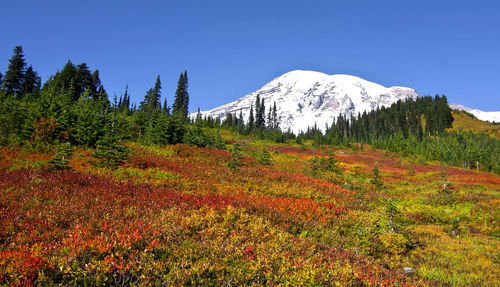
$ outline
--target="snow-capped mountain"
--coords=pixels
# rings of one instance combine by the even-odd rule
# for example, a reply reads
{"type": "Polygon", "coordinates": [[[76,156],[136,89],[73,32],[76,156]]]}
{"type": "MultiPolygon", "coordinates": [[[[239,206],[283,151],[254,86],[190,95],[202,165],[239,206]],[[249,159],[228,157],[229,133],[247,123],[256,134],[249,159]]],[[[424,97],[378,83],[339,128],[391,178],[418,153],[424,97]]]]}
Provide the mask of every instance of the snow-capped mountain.
{"type": "Polygon", "coordinates": [[[223,119],[229,113],[238,115],[242,112],[244,120],[248,120],[251,106],[255,104],[257,95],[264,100],[266,108],[266,114],[276,101],[277,111],[280,121],[280,129],[285,130],[290,129],[296,133],[315,125],[323,130],[326,124],[330,125],[339,114],[354,115],[375,109],[382,106],[388,106],[401,99],[419,97],[414,89],[396,86],[387,88],[383,86],[355,76],[339,74],[333,75],[312,71],[295,70],[276,78],[258,90],[246,95],[235,101],[210,110],[201,112],[203,116],[209,116],[223,119]]]}
{"type": "Polygon", "coordinates": [[[450,108],[465,111],[473,115],[480,120],[485,121],[500,123],[500,111],[487,112],[476,109],[471,108],[458,104],[449,104],[450,108]]]}

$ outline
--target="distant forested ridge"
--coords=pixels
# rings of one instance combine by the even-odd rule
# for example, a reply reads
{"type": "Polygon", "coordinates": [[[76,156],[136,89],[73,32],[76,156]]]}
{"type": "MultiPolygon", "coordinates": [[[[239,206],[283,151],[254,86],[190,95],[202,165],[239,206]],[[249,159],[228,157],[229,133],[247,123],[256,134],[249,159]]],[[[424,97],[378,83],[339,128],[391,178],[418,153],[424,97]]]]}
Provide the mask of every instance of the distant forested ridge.
{"type": "Polygon", "coordinates": [[[264,101],[258,97],[252,106],[248,119],[243,119],[242,113],[227,114],[224,120],[202,117],[200,113],[193,119],[189,119],[189,84],[187,70],[180,73],[171,107],[162,91],[162,82],[159,75],[140,103],[133,103],[127,86],[121,96],[110,99],[101,82],[98,69],[93,70],[83,63],[77,65],[69,61],[43,84],[34,68],[25,61],[22,46],[16,46],[6,72],[0,75],[0,145],[21,145],[34,149],[55,147],[63,143],[106,150],[113,149],[121,150],[125,141],[135,141],[148,145],[160,145],[182,143],[204,147],[226,148],[218,129],[231,129],[241,134],[283,142],[294,138],[299,144],[306,140],[312,140],[314,145],[352,145],[356,143],[366,143],[378,148],[401,153],[405,155],[416,154],[425,160],[436,160],[455,165],[500,173],[500,141],[487,135],[461,131],[445,132],[452,127],[453,119],[446,96],[424,97],[397,102],[389,107],[384,107],[352,117],[340,116],[327,126],[325,134],[313,123],[306,132],[295,135],[290,131],[281,131],[275,102],[267,110],[264,101]]]}
{"type": "Polygon", "coordinates": [[[414,154],[420,155],[423,160],[435,160],[466,168],[472,168],[500,173],[500,140],[483,133],[476,133],[458,130],[451,132],[445,131],[453,126],[453,117],[446,96],[437,95],[433,98],[429,96],[397,102],[387,108],[383,107],[367,113],[360,114],[356,117],[339,116],[326,130],[324,134],[315,126],[296,136],[299,142],[308,139],[313,140],[314,144],[345,145],[351,145],[355,143],[364,143],[369,144],[373,147],[401,153],[405,155],[414,154]]]}

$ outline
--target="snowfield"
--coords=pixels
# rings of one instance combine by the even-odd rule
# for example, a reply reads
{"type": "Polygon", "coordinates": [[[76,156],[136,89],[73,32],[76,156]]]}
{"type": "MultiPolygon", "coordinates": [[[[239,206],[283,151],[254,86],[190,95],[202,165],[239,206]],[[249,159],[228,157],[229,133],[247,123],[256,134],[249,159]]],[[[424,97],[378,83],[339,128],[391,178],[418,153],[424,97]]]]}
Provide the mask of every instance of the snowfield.
{"type": "MultiPolygon", "coordinates": [[[[330,125],[339,114],[344,114],[349,117],[384,106],[389,106],[399,100],[418,97],[418,93],[413,89],[405,87],[386,87],[355,76],[339,74],[333,75],[312,71],[295,70],[276,78],[258,90],[244,96],[237,100],[213,109],[201,112],[203,116],[210,116],[223,119],[229,113],[238,115],[242,112],[244,121],[248,120],[251,106],[255,104],[257,94],[264,100],[266,108],[266,114],[276,101],[277,110],[280,121],[280,129],[285,130],[290,129],[294,132],[305,131],[308,127],[316,125],[324,131],[326,124],[330,125]]],[[[190,115],[195,118],[196,113],[190,115]]]]}

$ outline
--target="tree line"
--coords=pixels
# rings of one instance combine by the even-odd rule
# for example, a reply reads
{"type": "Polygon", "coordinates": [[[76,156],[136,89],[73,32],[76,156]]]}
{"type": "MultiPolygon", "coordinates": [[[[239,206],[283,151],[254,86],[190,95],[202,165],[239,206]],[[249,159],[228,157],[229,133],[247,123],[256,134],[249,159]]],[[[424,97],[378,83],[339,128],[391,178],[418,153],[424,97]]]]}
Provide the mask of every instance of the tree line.
{"type": "Polygon", "coordinates": [[[190,125],[189,112],[188,71],[180,73],[172,106],[167,106],[167,97],[162,97],[162,83],[159,75],[157,76],[154,86],[147,91],[142,101],[137,105],[131,102],[128,86],[119,98],[115,97],[110,101],[108,95],[101,82],[98,69],[92,71],[85,63],[76,65],[69,61],[43,84],[34,68],[26,63],[22,47],[18,46],[14,48],[6,73],[0,75],[0,145],[25,145],[37,149],[42,149],[47,146],[53,146],[63,143],[94,148],[104,148],[103,144],[117,148],[125,141],[136,141],[146,144],[162,145],[167,144],[185,143],[203,146],[213,146],[224,147],[220,134],[204,132],[200,126],[190,125]]]}
{"type": "Polygon", "coordinates": [[[318,146],[322,144],[351,146],[355,143],[366,143],[373,147],[401,153],[405,155],[416,154],[425,160],[435,160],[450,164],[467,168],[473,168],[500,173],[500,141],[485,134],[478,134],[466,131],[447,132],[447,129],[452,127],[453,117],[445,95],[433,97],[427,96],[397,102],[388,107],[383,107],[355,116],[339,115],[331,125],[326,127],[324,133],[315,125],[297,136],[297,143],[306,140],[312,140],[314,145],[318,146]]]}
{"type": "Polygon", "coordinates": [[[258,139],[265,139],[274,141],[280,143],[282,143],[289,139],[294,139],[295,135],[291,130],[283,131],[280,127],[280,119],[278,115],[276,101],[271,105],[269,105],[267,113],[264,98],[263,100],[258,94],[254,103],[250,108],[249,118],[245,121],[241,110],[237,113],[228,113],[222,118],[214,118],[210,116],[202,116],[199,109],[197,115],[194,120],[194,123],[206,128],[221,128],[234,131],[246,136],[251,135],[258,139]]]}
{"type": "MultiPolygon", "coordinates": [[[[189,84],[187,71],[180,73],[172,105],[168,105],[166,96],[162,96],[162,84],[159,74],[155,82],[138,105],[131,102],[128,86],[118,99],[115,95],[111,102],[101,82],[98,69],[93,71],[84,63],[76,65],[69,61],[43,84],[33,66],[26,64],[22,47],[18,46],[14,49],[6,73],[0,75],[0,145],[26,145],[36,149],[63,143],[100,149],[110,155],[112,151],[123,150],[123,141],[135,141],[148,145],[159,145],[183,143],[204,147],[226,148],[219,131],[220,128],[229,129],[244,135],[281,142],[291,139],[301,143],[305,140],[312,140],[314,145],[351,145],[355,143],[365,143],[380,148],[405,154],[417,154],[427,160],[437,160],[460,166],[485,170],[500,173],[500,144],[498,140],[485,135],[459,131],[451,133],[445,131],[452,126],[453,120],[446,96],[424,97],[399,101],[388,107],[383,107],[354,116],[340,115],[322,132],[315,124],[297,135],[281,129],[276,103],[266,105],[265,101],[258,96],[251,107],[248,119],[243,119],[242,113],[229,113],[223,118],[202,117],[200,110],[194,119],[189,118],[189,84]]],[[[124,155],[117,154],[116,159],[124,155]]]]}

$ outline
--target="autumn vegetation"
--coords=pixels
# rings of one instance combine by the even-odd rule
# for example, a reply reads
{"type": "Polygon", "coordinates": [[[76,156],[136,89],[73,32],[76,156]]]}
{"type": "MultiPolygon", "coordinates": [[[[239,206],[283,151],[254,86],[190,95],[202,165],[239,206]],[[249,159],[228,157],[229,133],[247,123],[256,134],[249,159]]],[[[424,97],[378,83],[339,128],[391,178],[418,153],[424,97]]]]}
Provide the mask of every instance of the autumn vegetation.
{"type": "Polygon", "coordinates": [[[442,191],[441,165],[437,163],[421,164],[395,154],[365,148],[364,152],[341,149],[332,154],[327,147],[303,149],[296,145],[266,143],[271,163],[258,161],[257,156],[264,148],[263,143],[223,132],[226,142],[240,143],[240,163],[236,170],[227,164],[235,160],[230,151],[179,144],[159,147],[130,144],[131,160],[115,169],[92,164],[95,159],[91,150],[78,147],[69,160],[69,168],[59,172],[52,171],[50,162],[53,154],[28,152],[21,148],[2,148],[0,160],[1,217],[0,281],[12,285],[118,285],[124,284],[183,285],[208,284],[219,285],[274,285],[279,284],[302,285],[421,285],[493,286],[499,283],[499,236],[498,217],[500,177],[494,174],[447,167],[448,190],[442,191]],[[375,166],[380,172],[381,186],[374,177],[375,166]],[[404,274],[403,267],[413,267],[414,274],[404,274]],[[327,167],[313,167],[318,164],[323,159],[327,167]],[[331,170],[332,164],[340,170],[331,170]]]}
{"type": "MultiPolygon", "coordinates": [[[[187,72],[181,73],[172,112],[166,103],[160,104],[160,77],[138,107],[131,107],[129,94],[110,104],[101,85],[77,91],[78,85],[67,85],[64,75],[85,75],[88,85],[98,84],[98,73],[91,73],[86,66],[69,64],[41,89],[33,70],[24,70],[24,85],[3,85],[0,100],[2,112],[0,158],[0,286],[190,286],[194,285],[237,286],[283,285],[290,286],[500,286],[500,175],[495,173],[498,144],[493,137],[482,134],[483,152],[478,154],[471,147],[471,165],[463,167],[463,157],[440,161],[424,155],[414,146],[414,152],[399,147],[413,140],[411,135],[373,139],[354,133],[340,137],[340,124],[329,134],[319,136],[314,129],[297,137],[277,128],[272,108],[265,126],[262,101],[257,101],[252,127],[233,116],[231,123],[198,118],[193,120],[187,118],[187,72]],[[35,84],[26,84],[29,76],[35,79],[35,84]],[[59,106],[61,98],[70,106],[59,106]]],[[[473,133],[446,135],[431,129],[435,134],[421,141],[430,146],[458,141],[465,144],[477,138],[473,133]]],[[[4,76],[12,80],[12,72],[4,76]]],[[[382,111],[383,118],[391,112],[382,111]]]]}

